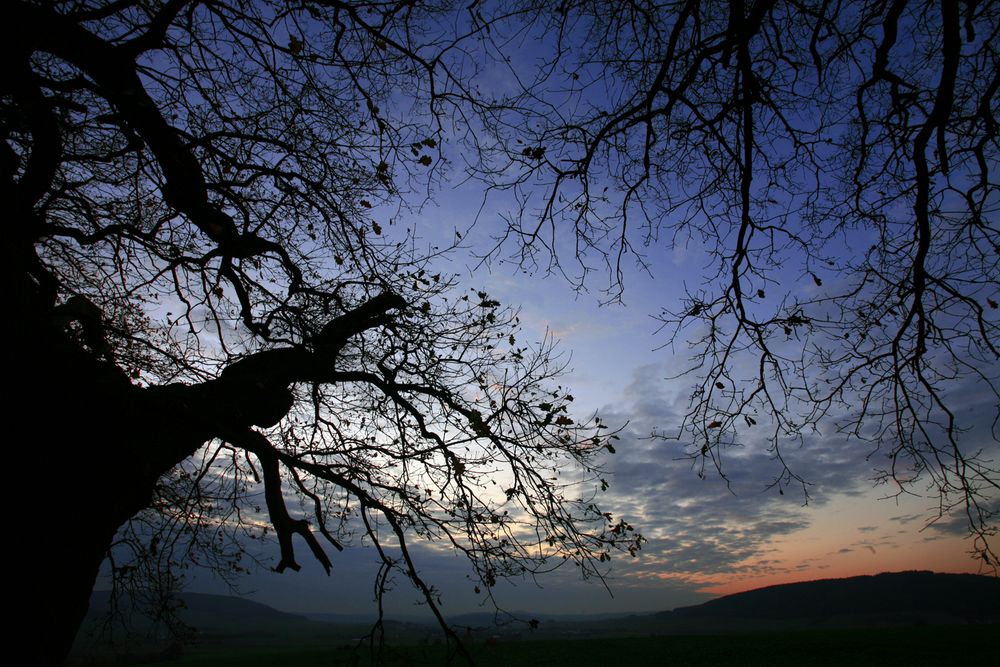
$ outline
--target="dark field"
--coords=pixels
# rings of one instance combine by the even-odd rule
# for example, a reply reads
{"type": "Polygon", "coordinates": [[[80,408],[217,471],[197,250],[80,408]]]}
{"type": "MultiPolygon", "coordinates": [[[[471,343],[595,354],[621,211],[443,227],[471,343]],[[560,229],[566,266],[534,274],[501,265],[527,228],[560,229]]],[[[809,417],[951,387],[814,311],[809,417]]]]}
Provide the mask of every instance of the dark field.
{"type": "MultiPolygon", "coordinates": [[[[489,613],[458,615],[450,619],[477,665],[519,666],[718,665],[811,667],[815,665],[931,666],[940,667],[993,665],[1000,650],[1000,579],[980,576],[910,572],[789,584],[749,591],[666,612],[613,617],[542,617],[533,629],[526,618],[497,625],[489,613]]],[[[385,620],[383,655],[372,655],[365,638],[373,626],[359,618],[329,615],[312,618],[286,613],[242,598],[182,593],[181,620],[196,631],[181,648],[136,614],[124,614],[131,622],[117,627],[115,645],[97,640],[108,596],[95,593],[88,629],[78,640],[73,667],[145,664],[232,667],[370,665],[380,656],[385,665],[448,665],[450,656],[439,628],[416,620],[385,620]]]]}
{"type": "MultiPolygon", "coordinates": [[[[881,666],[946,665],[993,665],[1000,648],[1000,625],[966,625],[962,626],[923,626],[900,628],[813,631],[727,635],[677,636],[560,640],[531,640],[499,642],[493,647],[478,639],[468,645],[477,665],[493,666],[532,665],[546,666],[569,665],[767,665],[877,665],[881,666]]],[[[287,665],[309,667],[371,664],[371,657],[367,650],[310,648],[306,649],[231,651],[191,650],[188,655],[175,661],[156,663],[162,665],[252,667],[287,665]]],[[[449,661],[445,646],[433,646],[386,646],[384,656],[387,665],[444,665],[449,661]]]]}

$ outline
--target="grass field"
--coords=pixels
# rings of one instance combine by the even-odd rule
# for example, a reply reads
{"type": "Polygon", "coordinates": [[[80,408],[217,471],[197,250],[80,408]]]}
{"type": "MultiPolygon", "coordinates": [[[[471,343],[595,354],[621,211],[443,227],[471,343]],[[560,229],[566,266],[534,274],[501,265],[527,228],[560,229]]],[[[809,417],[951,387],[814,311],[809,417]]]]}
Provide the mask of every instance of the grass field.
{"type": "MultiPolygon", "coordinates": [[[[962,626],[924,626],[900,628],[813,631],[735,635],[712,635],[500,642],[492,647],[479,640],[468,647],[477,665],[493,666],[632,665],[668,665],[672,667],[718,665],[765,666],[862,665],[895,666],[933,665],[937,667],[956,665],[976,666],[993,664],[1000,653],[1000,625],[966,625],[962,626]]],[[[206,652],[199,655],[196,648],[179,660],[156,664],[192,667],[268,667],[272,666],[325,667],[372,664],[367,650],[309,648],[301,649],[206,652]]],[[[384,655],[386,664],[404,666],[448,664],[448,655],[444,646],[386,646],[384,655]]]]}

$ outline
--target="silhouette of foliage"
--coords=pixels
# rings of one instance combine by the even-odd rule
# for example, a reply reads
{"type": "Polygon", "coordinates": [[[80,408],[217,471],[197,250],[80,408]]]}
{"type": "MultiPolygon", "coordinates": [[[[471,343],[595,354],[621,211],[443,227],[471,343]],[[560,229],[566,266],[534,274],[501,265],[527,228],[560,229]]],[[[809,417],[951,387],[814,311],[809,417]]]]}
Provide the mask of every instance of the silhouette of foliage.
{"type": "Polygon", "coordinates": [[[668,424],[656,435],[682,439],[699,469],[716,468],[724,477],[726,448],[756,441],[764,429],[778,467],[773,488],[799,484],[808,497],[808,481],[786,463],[782,453],[832,429],[866,444],[889,494],[930,494],[940,500],[940,517],[964,512],[977,554],[989,568],[998,563],[988,539],[996,533],[995,508],[1000,472],[986,449],[997,441],[1000,273],[997,181],[1000,6],[993,2],[892,0],[854,2],[749,0],[732,2],[525,0],[513,20],[499,19],[511,7],[498,8],[491,39],[498,45],[536,45],[530,54],[536,74],[498,100],[488,125],[494,139],[478,172],[492,187],[512,190],[520,203],[490,257],[511,257],[526,267],[561,273],[578,286],[601,286],[610,301],[621,297],[628,261],[655,272],[665,249],[690,252],[708,264],[703,280],[688,287],[683,303],[666,304],[659,315],[667,346],[690,344],[694,360],[679,372],[695,380],[688,411],[678,431],[668,424]],[[988,413],[962,411],[970,396],[988,413]]]}
{"type": "Polygon", "coordinates": [[[11,375],[12,412],[38,429],[15,463],[33,473],[32,511],[17,519],[13,531],[54,563],[25,615],[52,619],[43,662],[62,660],[82,617],[99,567],[111,550],[119,583],[152,572],[174,587],[171,569],[192,559],[238,573],[245,540],[272,530],[281,551],[275,570],[299,569],[295,536],[329,573],[337,564],[329,553],[353,542],[372,543],[384,563],[374,588],[380,597],[393,570],[405,573],[447,630],[432,583],[423,580],[410,544],[419,537],[465,554],[486,597],[499,578],[542,572],[572,561],[593,576],[616,549],[636,553],[642,538],[595,503],[608,432],[596,417],[580,421],[570,415],[571,394],[552,382],[562,369],[549,338],[535,343],[520,331],[517,312],[476,289],[461,288],[434,263],[454,242],[426,239],[393,220],[431,194],[445,141],[462,140],[463,114],[476,99],[451,57],[471,35],[455,37],[437,21],[450,3],[352,3],[335,0],[65,0],[54,2],[13,1],[3,5],[2,196],[11,230],[4,247],[11,320],[20,323],[10,351],[24,360],[11,375]]]}

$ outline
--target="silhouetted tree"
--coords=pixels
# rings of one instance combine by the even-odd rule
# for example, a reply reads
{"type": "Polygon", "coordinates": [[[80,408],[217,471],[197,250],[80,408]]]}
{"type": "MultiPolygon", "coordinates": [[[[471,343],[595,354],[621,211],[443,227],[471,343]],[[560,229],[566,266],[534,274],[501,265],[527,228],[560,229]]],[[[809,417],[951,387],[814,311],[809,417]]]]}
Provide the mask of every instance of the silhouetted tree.
{"type": "Polygon", "coordinates": [[[454,69],[463,42],[486,28],[463,5],[447,16],[463,17],[469,33],[456,39],[448,21],[435,21],[449,3],[227,0],[13,0],[3,4],[0,185],[8,231],[3,247],[9,329],[7,381],[13,459],[7,469],[28,482],[13,500],[11,534],[38,587],[10,604],[53,637],[39,647],[41,662],[58,662],[68,651],[101,564],[115,539],[118,576],[153,562],[155,576],[182,559],[197,556],[224,568],[240,568],[240,531],[255,536],[265,517],[281,548],[276,570],[297,569],[296,535],[328,572],[336,565],[329,555],[356,531],[375,545],[385,565],[375,586],[381,592],[392,568],[404,571],[440,619],[435,593],[421,577],[408,545],[415,536],[445,543],[467,556],[481,584],[574,561],[589,574],[616,549],[635,552],[641,539],[592,502],[600,480],[595,457],[610,444],[596,417],[582,424],[567,414],[572,395],[549,382],[560,369],[550,343],[520,340],[517,314],[482,292],[461,290],[431,263],[452,241],[425,240],[375,211],[405,205],[439,168],[441,143],[464,133],[463,109],[474,111],[476,95],[454,69]],[[584,471],[573,485],[556,480],[564,465],[584,471]]]}
{"type": "Polygon", "coordinates": [[[880,451],[878,477],[893,493],[930,493],[940,499],[941,516],[965,512],[977,554],[989,567],[998,561],[987,540],[997,532],[994,511],[1000,473],[984,448],[997,439],[1000,275],[997,168],[1000,4],[973,0],[661,1],[527,0],[496,6],[491,41],[514,56],[512,71],[530,62],[533,70],[497,100],[488,124],[494,138],[477,170],[494,187],[511,189],[521,204],[491,257],[511,256],[524,266],[562,273],[579,286],[593,286],[603,272],[608,299],[620,298],[627,260],[654,271],[664,249],[689,249],[710,261],[703,282],[689,284],[685,302],[665,305],[660,316],[670,344],[691,343],[694,362],[678,374],[696,378],[684,424],[663,427],[689,444],[692,458],[723,473],[725,448],[756,438],[749,429],[765,429],[779,467],[773,487],[806,483],[782,455],[828,424],[880,451]],[[959,410],[971,395],[984,403],[992,414],[959,410]]]}

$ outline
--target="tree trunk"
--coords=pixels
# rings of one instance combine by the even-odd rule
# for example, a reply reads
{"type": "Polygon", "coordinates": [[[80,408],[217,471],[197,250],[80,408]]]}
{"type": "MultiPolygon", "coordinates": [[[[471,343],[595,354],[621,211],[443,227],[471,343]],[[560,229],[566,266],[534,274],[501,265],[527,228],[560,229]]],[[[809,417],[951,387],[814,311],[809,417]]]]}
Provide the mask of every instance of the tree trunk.
{"type": "MultiPolygon", "coordinates": [[[[158,479],[213,438],[247,433],[251,427],[272,427],[286,415],[294,400],[288,386],[295,381],[320,381],[350,336],[392,320],[389,312],[406,306],[400,297],[386,292],[331,320],[314,340],[315,352],[302,346],[271,349],[248,356],[228,366],[219,378],[192,385],[174,384],[144,388],[134,385],[120,368],[104,357],[110,355],[87,329],[86,321],[64,322],[55,306],[55,292],[33,251],[22,254],[11,253],[3,268],[12,269],[10,311],[12,335],[8,348],[9,412],[22,433],[14,445],[12,475],[24,488],[15,490],[7,504],[14,517],[15,559],[36,578],[12,604],[22,622],[42,626],[49,640],[40,645],[32,664],[60,664],[68,654],[86,612],[97,574],[119,527],[149,504],[158,479]],[[80,341],[72,332],[79,325],[80,341]],[[30,268],[18,272],[18,263],[30,268]]],[[[40,628],[32,627],[19,636],[35,636],[40,628]]]]}
{"type": "Polygon", "coordinates": [[[22,545],[24,571],[33,578],[10,607],[33,629],[20,637],[39,635],[48,637],[28,659],[32,664],[53,665],[64,662],[85,615],[97,574],[119,526],[149,504],[157,479],[206,441],[204,430],[170,410],[169,392],[156,393],[133,386],[119,369],[81,349],[60,330],[43,321],[26,322],[10,351],[10,413],[22,428],[14,468],[25,487],[15,499],[15,537],[22,545]]]}

